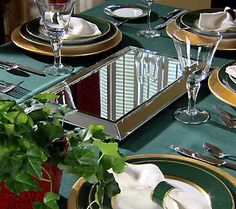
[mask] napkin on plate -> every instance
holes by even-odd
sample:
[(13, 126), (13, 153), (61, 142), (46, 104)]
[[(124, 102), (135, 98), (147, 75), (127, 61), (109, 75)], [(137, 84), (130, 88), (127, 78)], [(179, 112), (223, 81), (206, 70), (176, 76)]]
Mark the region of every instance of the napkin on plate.
[[(82, 38), (96, 36), (102, 34), (97, 25), (86, 20), (82, 18), (78, 17), (71, 17), (68, 30), (66, 36), (63, 38), (73, 38), (71, 39), (78, 38)], [(63, 26), (68, 19), (67, 15), (66, 17), (65, 15), (64, 19), (58, 21)], [(53, 13), (49, 12), (46, 15), (46, 19), (52, 19), (53, 17)], [(40, 22), (41, 26), (43, 24), (41, 20)]]
[(226, 66), (226, 71), (225, 72), (235, 78), (236, 78), (236, 65), (232, 65), (227, 67)]
[[(156, 165), (152, 164), (142, 164), (136, 165), (127, 163), (125, 167), (125, 171), (119, 174), (113, 173), (114, 177), (120, 188), (121, 192), (115, 196), (113, 204), (114, 209), (161, 209), (163, 205), (159, 205), (151, 199), (152, 199), (155, 188), (157, 188), (160, 183), (166, 181), (160, 169)], [(191, 205), (191, 209), (211, 209), (211, 207), (207, 201), (199, 201), (199, 199), (192, 195), (187, 192), (185, 192), (178, 188), (174, 187), (164, 196), (163, 203), (167, 209), (189, 209)], [(155, 191), (158, 192), (158, 190)]]
[(224, 32), (228, 30), (231, 31), (235, 31), (236, 33), (236, 26), (235, 11), (231, 9), (228, 7), (227, 6), (224, 10), (224, 11), (213, 13), (201, 13), (198, 22), (198, 28), (205, 31), (211, 31)]

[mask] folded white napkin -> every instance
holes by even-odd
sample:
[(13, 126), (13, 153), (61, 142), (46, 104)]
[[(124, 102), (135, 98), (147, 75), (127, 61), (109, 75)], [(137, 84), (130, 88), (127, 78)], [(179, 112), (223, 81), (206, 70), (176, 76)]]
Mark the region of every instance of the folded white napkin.
[(236, 78), (236, 65), (234, 65), (226, 67), (226, 71), (225, 72), (235, 78)]
[(234, 19), (232, 15), (228, 12), (227, 11), (236, 12), (228, 7), (226, 7), (223, 12), (209, 13), (201, 13), (198, 22), (198, 28), (205, 31), (211, 31), (224, 32), (228, 30), (231, 31), (236, 31), (236, 19)]
[[(78, 17), (71, 17), (70, 20), (68, 30), (66, 36), (63, 38), (73, 38), (71, 39), (78, 38), (82, 38), (96, 36), (102, 34), (102, 33), (96, 24), (90, 22), (85, 20), (85, 19)], [(63, 19), (59, 20), (58, 21), (61, 26), (65, 25), (68, 20), (69, 17), (68, 16), (64, 16)], [(53, 13), (49, 12), (47, 12), (46, 15), (46, 19), (52, 19), (53, 17)], [(40, 22), (41, 26), (43, 24), (41, 20)]]
[[(142, 164), (136, 165), (127, 163), (125, 167), (125, 171), (120, 174), (113, 173), (114, 177), (120, 188), (121, 192), (115, 196), (115, 200), (113, 204), (114, 209), (161, 209), (162, 207), (152, 200), (152, 197), (154, 190), (159, 183), (165, 181), (163, 174), (157, 166), (153, 164)], [(167, 193), (163, 200), (163, 204), (166, 209), (211, 209), (211, 206), (209, 205), (207, 200), (199, 201), (199, 199), (185, 191), (185, 192), (178, 188), (175, 187)]]

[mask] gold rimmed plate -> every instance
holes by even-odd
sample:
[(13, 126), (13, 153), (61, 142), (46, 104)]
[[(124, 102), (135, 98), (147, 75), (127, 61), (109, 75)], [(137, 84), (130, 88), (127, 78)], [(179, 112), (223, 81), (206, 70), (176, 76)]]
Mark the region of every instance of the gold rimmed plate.
[[(165, 178), (169, 179), (176, 184), (185, 184), (194, 189), (200, 194), (202, 194), (202, 198), (206, 198), (206, 201), (209, 201), (213, 209), (234, 209), (235, 207), (236, 183), (235, 178), (218, 168), (212, 166), (205, 163), (201, 162), (181, 156), (171, 155), (148, 154), (146, 155), (139, 155), (129, 156), (127, 161), (130, 163), (139, 164), (152, 163), (157, 165), (164, 174)], [(68, 199), (68, 208), (73, 209), (81, 209), (87, 206), (89, 201), (89, 194), (91, 190), (91, 185), (84, 183), (83, 187), (87, 188), (87, 193), (82, 187), (82, 178), (76, 182), (72, 189)], [(111, 201), (105, 201), (105, 208), (111, 208)], [(81, 201), (83, 195), (83, 201)]]
[[(62, 47), (62, 56), (67, 57), (75, 57), (91, 55), (97, 54), (108, 50), (111, 49), (116, 46), (121, 42), (122, 38), (122, 34), (120, 30), (113, 24), (109, 23), (111, 27), (109, 34), (109, 36), (104, 39), (100, 41), (89, 44), (79, 45), (67, 45)], [(11, 35), (11, 39), (15, 45), (16, 45), (21, 48), (34, 53), (43, 55), (52, 56), (53, 56), (51, 45), (49, 44), (42, 43), (38, 44), (24, 38), (20, 35), (20, 26), (14, 30)]]
[[(95, 17), (82, 15), (74, 18), (81, 18), (94, 24), (98, 27), (102, 34), (94, 36), (70, 38), (70, 36), (67, 38), (62, 40), (64, 45), (90, 44), (95, 42), (96, 41), (101, 41), (108, 34), (110, 30), (110, 26), (109, 22), (103, 19)], [(50, 38), (46, 34), (44, 27), (40, 24), (40, 18), (37, 18), (33, 20), (25, 23), (21, 28), (21, 35), (26, 39), (33, 41), (38, 44), (43, 43), (48, 43), (50, 42)]]
[(147, 16), (148, 12), (148, 7), (140, 4), (113, 4), (104, 8), (104, 12), (108, 15), (117, 18), (124, 19), (128, 19), (130, 20), (139, 18)]
[(236, 92), (234, 88), (236, 86), (229, 78), (227, 79), (226, 80), (227, 76), (225, 72), (225, 68), (229, 65), (227, 65), (219, 69), (214, 71), (211, 75), (208, 80), (208, 85), (210, 90), (214, 96), (215, 96), (222, 101), (234, 107), (236, 107)]
[[(216, 49), (218, 50), (227, 51), (236, 50), (236, 38), (229, 38), (225, 39), (223, 38), (219, 44), (218, 48)], [(166, 33), (167, 31), (168, 36), (172, 38), (172, 35), (175, 30), (179, 28), (177, 22), (176, 24), (176, 20), (172, 20), (167, 26), (166, 29)], [(201, 35), (202, 34), (194, 33), (193, 31), (192, 36), (192, 38), (197, 40)]]

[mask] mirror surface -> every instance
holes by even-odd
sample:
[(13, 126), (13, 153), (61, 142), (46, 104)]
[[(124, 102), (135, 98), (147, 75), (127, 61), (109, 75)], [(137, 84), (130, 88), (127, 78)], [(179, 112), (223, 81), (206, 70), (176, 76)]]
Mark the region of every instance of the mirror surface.
[[(178, 86), (180, 82), (176, 82), (181, 78), (182, 73), (177, 59), (166, 57), (154, 52), (134, 47), (128, 47), (106, 59), (90, 67), (89, 73), (68, 83), (59, 94), (62, 96), (61, 102), (66, 104), (73, 109), (79, 110), (74, 114), (83, 115), (83, 117), (74, 118), (71, 115), (66, 119), (70, 122), (79, 126), (85, 126), (90, 123), (95, 124), (103, 124), (108, 130), (111, 125), (116, 130), (115, 133), (109, 133), (112, 131), (107, 130), (108, 133), (113, 135), (117, 138), (121, 140), (130, 133), (173, 101), (183, 94), (183, 89), (175, 89), (175, 84)], [(151, 111), (144, 112), (147, 105), (151, 107)], [(125, 119), (128, 124), (126, 125), (127, 129), (123, 127)], [(131, 118), (135, 116), (135, 122)], [(80, 120), (88, 120), (86, 123)], [(162, 104), (157, 106), (158, 102)], [(151, 106), (155, 104), (156, 108)]]

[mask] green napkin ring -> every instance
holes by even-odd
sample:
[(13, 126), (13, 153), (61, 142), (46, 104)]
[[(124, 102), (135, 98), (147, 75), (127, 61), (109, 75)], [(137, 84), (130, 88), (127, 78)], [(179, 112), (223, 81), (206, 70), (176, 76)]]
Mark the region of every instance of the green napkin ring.
[(168, 183), (169, 182), (163, 181), (159, 183), (155, 188), (152, 196), (152, 200), (155, 201), (158, 205), (162, 206), (163, 205), (163, 201), (164, 199), (172, 189), (175, 189), (175, 187)]

